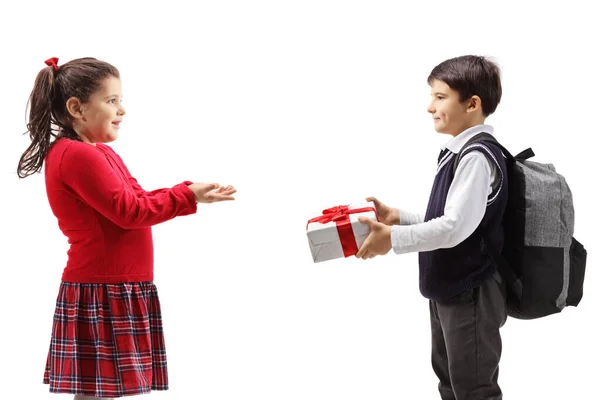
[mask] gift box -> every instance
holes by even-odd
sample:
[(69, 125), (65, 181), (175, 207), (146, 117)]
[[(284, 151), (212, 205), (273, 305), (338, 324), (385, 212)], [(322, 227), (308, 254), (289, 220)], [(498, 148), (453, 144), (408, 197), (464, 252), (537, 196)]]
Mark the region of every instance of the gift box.
[(366, 224), (359, 222), (358, 218), (362, 216), (378, 222), (378, 218), (373, 202), (364, 202), (333, 207), (323, 210), (321, 214), (309, 219), (306, 230), (313, 259), (315, 263), (333, 259), (354, 256), (362, 245), (370, 232), (370, 227)]

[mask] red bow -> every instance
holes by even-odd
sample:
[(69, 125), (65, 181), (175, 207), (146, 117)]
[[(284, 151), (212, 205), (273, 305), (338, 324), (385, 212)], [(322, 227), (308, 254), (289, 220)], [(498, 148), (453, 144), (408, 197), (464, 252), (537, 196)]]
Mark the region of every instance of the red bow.
[(313, 218), (308, 221), (307, 225), (313, 222), (318, 222), (323, 224), (335, 221), (345, 258), (354, 255), (358, 252), (358, 249), (350, 221), (349, 215), (352, 214), (374, 211), (378, 221), (378, 217), (376, 211), (373, 207), (367, 207), (350, 209), (348, 205), (341, 205), (322, 210), (323, 215)]
[(55, 71), (59, 71), (57, 70), (59, 69), (57, 64), (58, 62), (58, 58), (54, 57), (45, 61), (45, 64), (53, 67)]

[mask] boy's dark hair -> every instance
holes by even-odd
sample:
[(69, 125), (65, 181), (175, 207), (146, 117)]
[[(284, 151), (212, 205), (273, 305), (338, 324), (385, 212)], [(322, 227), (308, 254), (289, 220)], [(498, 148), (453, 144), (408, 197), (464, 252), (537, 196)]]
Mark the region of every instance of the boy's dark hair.
[(446, 60), (435, 67), (431, 72), (427, 80), (428, 84), (432, 86), (433, 80), (437, 80), (445, 82), (450, 88), (456, 91), (460, 94), (460, 100), (464, 101), (472, 96), (476, 95), (480, 97), (482, 105), (482, 110), (485, 117), (491, 115), (496, 109), (501, 100), (502, 92), (500, 70), (497, 64), (482, 56), (467, 55)]
[(67, 100), (72, 97), (78, 98), (83, 103), (88, 101), (91, 94), (98, 90), (103, 80), (111, 76), (120, 77), (119, 71), (111, 64), (92, 58), (80, 58), (68, 62), (56, 69), (52, 66), (44, 67), (38, 74), (28, 101), (29, 113), (27, 129), (32, 142), (19, 160), (17, 172), (21, 179), (41, 170), (45, 158), (51, 146), (51, 138), (66, 137), (76, 140), (80, 140), (72, 126), (72, 119), (66, 107)]

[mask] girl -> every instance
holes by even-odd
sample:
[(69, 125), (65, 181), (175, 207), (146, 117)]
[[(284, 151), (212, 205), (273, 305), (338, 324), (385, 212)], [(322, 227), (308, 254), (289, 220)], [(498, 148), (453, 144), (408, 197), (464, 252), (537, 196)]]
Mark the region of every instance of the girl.
[(153, 279), (153, 250), (151, 226), (181, 216), (195, 213), (197, 204), (231, 200), (236, 190), (232, 187), (186, 181), (170, 188), (145, 191), (131, 175), (119, 156), (106, 144), (115, 140), (124, 115), (119, 71), (110, 64), (91, 58), (76, 59), (58, 67), (58, 58), (51, 58), (37, 76), (29, 101), (30, 111), (27, 127), (32, 142), (19, 161), (18, 174), (23, 178), (40, 171), (44, 163), (46, 190), (51, 209), (58, 220), (58, 225), (69, 241), (68, 261), (63, 273), (57, 300), (50, 347), (43, 382), (49, 384), (50, 392), (75, 394), (75, 399), (91, 399), (110, 398), (148, 393), (152, 390), (168, 390), (166, 357), (159, 301)]

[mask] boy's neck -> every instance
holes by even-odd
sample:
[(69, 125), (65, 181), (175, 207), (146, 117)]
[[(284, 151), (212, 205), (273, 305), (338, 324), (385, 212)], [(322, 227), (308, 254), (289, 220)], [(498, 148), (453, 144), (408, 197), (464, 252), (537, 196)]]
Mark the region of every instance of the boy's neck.
[(459, 132), (454, 133), (450, 133), (451, 136), (455, 137), (457, 136), (468, 129), (472, 128), (472, 127), (485, 124), (485, 118), (479, 118), (475, 120), (470, 122)]

